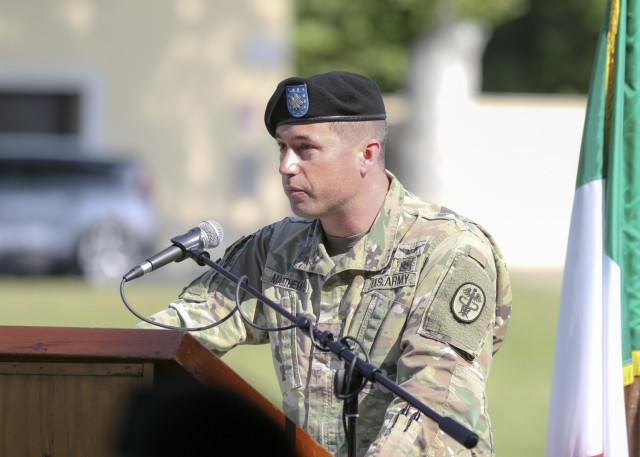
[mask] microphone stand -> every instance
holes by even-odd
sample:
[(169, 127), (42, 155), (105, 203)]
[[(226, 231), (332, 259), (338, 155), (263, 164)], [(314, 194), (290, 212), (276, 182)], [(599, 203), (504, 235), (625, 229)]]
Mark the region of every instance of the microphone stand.
[[(195, 246), (187, 251), (188, 256), (202, 266), (206, 264), (229, 280), (267, 305), (289, 320), (314, 341), (330, 351), (347, 365), (355, 374), (356, 382), (363, 379), (378, 383), (416, 408), (422, 413), (437, 423), (440, 429), (468, 449), (474, 448), (479, 439), (478, 435), (448, 416), (441, 416), (417, 398), (409, 393), (383, 374), (380, 369), (360, 358), (344, 342), (335, 340), (331, 333), (317, 329), (309, 318), (305, 316), (297, 317), (271, 300), (253, 287), (210, 259), (209, 253)], [(349, 420), (350, 435), (346, 437), (351, 455), (355, 442), (355, 419), (357, 415), (357, 398), (352, 398), (345, 403), (345, 412)]]
[(354, 371), (348, 378), (343, 377), (341, 380), (339, 376), (343, 370), (339, 370), (334, 379), (334, 389), (337, 397), (344, 399), (343, 414), (346, 420), (345, 430), (348, 453), (349, 457), (355, 457), (356, 441), (356, 420), (358, 417), (358, 400), (357, 393), (363, 382), (363, 378), (360, 373)]

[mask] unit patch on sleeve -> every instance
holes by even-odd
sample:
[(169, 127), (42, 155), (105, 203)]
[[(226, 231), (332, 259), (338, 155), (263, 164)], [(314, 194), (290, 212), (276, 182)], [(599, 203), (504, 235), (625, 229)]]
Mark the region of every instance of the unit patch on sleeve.
[(419, 332), (423, 336), (449, 344), (463, 351), (473, 358), (478, 356), (487, 333), (492, 327), (495, 315), (495, 285), (483, 267), (472, 258), (461, 253), (452, 258), (442, 272), (442, 277), (424, 314)]
[(460, 285), (451, 301), (451, 310), (455, 318), (459, 321), (465, 323), (470, 323), (476, 320), (480, 315), (486, 301), (486, 297), (484, 292), (480, 286), (470, 282)]

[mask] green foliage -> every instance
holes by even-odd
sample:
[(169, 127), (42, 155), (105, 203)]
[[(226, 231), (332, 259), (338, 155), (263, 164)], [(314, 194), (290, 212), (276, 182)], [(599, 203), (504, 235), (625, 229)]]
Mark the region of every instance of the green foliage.
[(455, 17), (462, 19), (467, 19), (478, 20), (491, 26), (495, 26), (501, 24), (521, 15), (528, 7), (528, 0), (497, 0), (489, 1), (467, 0), (455, 0), (453, 1), (446, 1), (442, 2), (442, 6), (446, 6), (455, 10)]
[(489, 92), (568, 93), (587, 93), (598, 36), (604, 12), (604, 0), (535, 0), (526, 14), (517, 19), (496, 28), (485, 52), (483, 66), (483, 90)]
[(375, 79), (383, 91), (394, 91), (404, 86), (411, 47), (414, 42), (426, 34), (438, 23), (458, 19), (473, 18), (492, 25), (501, 23), (521, 13), (526, 0), (444, 0), (438, 1), (408, 0), (299, 0), (295, 2), (297, 17), (294, 44), (297, 73), (304, 76), (336, 69), (361, 73)]
[(297, 18), (294, 43), (294, 58), (298, 74), (304, 76), (337, 69), (362, 73), (376, 80), (384, 92), (397, 91), (405, 86), (411, 47), (419, 39), (426, 36), (439, 24), (457, 20), (473, 19), (486, 25), (495, 32), (488, 44), (483, 63), (483, 90), (491, 92), (587, 93), (597, 37), (603, 14), (605, 0), (455, 0), (296, 0), (295, 5)]

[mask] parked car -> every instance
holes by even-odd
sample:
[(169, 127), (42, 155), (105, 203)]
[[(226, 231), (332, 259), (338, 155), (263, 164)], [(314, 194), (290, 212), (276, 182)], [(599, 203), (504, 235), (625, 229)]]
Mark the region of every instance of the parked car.
[(118, 279), (153, 249), (155, 234), (155, 216), (149, 193), (149, 181), (139, 164), (130, 159), (103, 152), (89, 151), (72, 141), (52, 138), (0, 138), (0, 271), (6, 274), (43, 273), (80, 274), (92, 282), (103, 282)]

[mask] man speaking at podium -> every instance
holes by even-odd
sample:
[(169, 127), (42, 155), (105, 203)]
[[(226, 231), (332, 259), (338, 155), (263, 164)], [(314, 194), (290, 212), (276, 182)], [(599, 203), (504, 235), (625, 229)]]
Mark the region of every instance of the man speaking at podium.
[[(501, 253), (491, 236), (480, 226), (442, 206), (424, 201), (407, 191), (393, 174), (385, 169), (386, 113), (381, 94), (375, 82), (354, 73), (331, 72), (306, 78), (294, 77), (283, 80), (270, 98), (264, 116), (266, 128), (277, 143), (283, 188), (295, 217), (287, 217), (233, 243), (218, 263), (296, 316), (308, 316), (319, 330), (331, 332), (338, 340), (348, 335), (360, 343), (359, 347), (386, 376), (441, 415), (451, 417), (479, 435), (479, 443), (470, 451), (439, 429), (436, 423), (377, 384), (369, 383), (359, 395), (355, 456), (491, 456), (495, 454), (485, 388), (493, 356), (505, 338), (511, 307), (509, 276)], [(237, 311), (230, 319), (209, 330), (193, 333), (207, 347), (219, 356), (239, 344), (270, 343), (282, 393), (284, 413), (334, 455), (346, 455), (348, 450), (343, 427), (343, 403), (334, 393), (334, 376), (345, 365), (336, 356), (319, 348), (299, 329), (272, 330), (288, 326), (292, 323), (248, 293), (240, 293), (240, 308), (255, 326), (246, 324)], [(211, 269), (193, 281), (167, 309), (152, 316), (151, 321), (191, 328), (208, 325), (229, 315), (236, 306), (237, 285)], [(138, 327), (153, 327), (143, 322)]]

